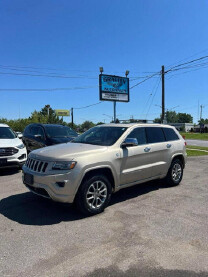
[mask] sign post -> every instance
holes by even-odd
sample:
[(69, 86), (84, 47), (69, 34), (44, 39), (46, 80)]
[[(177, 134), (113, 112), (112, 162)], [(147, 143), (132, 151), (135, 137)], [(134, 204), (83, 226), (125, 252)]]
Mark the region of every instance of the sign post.
[(114, 103), (114, 124), (116, 121), (116, 102), (129, 102), (129, 79), (130, 78), (111, 75), (102, 74), (102, 72), (99, 76), (99, 84), (100, 100), (107, 101), (113, 101)]
[(56, 115), (59, 116), (63, 116), (61, 117), (66, 116), (70, 116), (70, 110), (65, 110), (61, 109), (63, 110), (55, 110)]

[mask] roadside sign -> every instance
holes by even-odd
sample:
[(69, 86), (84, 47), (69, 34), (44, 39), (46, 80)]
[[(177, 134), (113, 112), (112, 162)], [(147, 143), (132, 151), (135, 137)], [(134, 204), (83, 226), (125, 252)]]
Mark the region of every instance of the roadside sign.
[(116, 76), (110, 75), (100, 74), (99, 77), (100, 98), (100, 100), (109, 101), (125, 102), (129, 102), (129, 78), (125, 77)]
[(61, 109), (63, 110), (55, 110), (56, 115), (59, 116), (70, 116), (70, 110), (65, 110)]

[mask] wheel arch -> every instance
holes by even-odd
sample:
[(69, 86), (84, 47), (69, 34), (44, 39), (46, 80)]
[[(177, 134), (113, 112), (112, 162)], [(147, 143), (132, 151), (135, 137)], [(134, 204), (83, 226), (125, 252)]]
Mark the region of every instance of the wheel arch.
[(84, 181), (85, 183), (85, 180), (95, 175), (96, 174), (102, 175), (106, 176), (111, 184), (112, 188), (112, 191), (115, 191), (115, 180), (112, 170), (108, 167), (104, 166), (106, 167), (97, 168), (93, 168), (86, 171), (81, 181), (80, 186), (81, 186)]
[(175, 160), (178, 159), (182, 162), (183, 170), (185, 167), (185, 159), (183, 155), (182, 154), (178, 154), (174, 156), (173, 155), (172, 162)]

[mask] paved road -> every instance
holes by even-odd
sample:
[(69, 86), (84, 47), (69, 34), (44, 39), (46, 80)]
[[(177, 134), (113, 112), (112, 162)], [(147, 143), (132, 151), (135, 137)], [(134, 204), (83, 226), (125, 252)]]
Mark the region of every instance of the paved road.
[(200, 140), (193, 140), (187, 139), (186, 141), (188, 145), (202, 146), (207, 147), (208, 147), (208, 141)]
[(116, 277), (146, 276), (157, 277), (203, 277), (208, 276), (208, 182), (207, 174), (208, 170), (208, 156), (194, 157), (189, 159), (181, 185), (177, 187), (167, 188), (159, 182), (149, 183), (123, 190), (114, 195), (111, 204), (104, 213), (94, 217), (84, 218), (72, 207), (51, 202), (40, 198), (27, 191), (22, 184), (20, 172), (12, 171), (2, 172), (0, 178), (0, 277), (23, 277), (34, 276), (47, 277), (72, 277), (83, 276), (88, 277), (109, 276)]

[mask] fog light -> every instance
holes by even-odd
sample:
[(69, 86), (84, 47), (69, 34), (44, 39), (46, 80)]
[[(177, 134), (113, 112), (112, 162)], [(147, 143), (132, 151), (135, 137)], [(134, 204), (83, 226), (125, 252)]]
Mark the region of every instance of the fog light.
[(65, 182), (56, 182), (56, 183), (58, 186), (63, 188), (65, 186)]
[(26, 155), (24, 154), (19, 157), (17, 158), (20, 160), (27, 158), (26, 157)]

